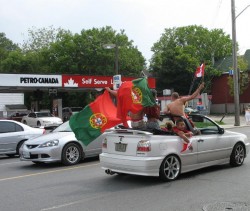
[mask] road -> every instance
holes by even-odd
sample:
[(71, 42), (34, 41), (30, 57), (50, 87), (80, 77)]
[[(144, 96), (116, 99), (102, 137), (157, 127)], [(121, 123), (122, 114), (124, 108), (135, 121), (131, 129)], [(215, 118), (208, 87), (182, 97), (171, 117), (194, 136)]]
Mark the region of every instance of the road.
[[(206, 210), (211, 204), (218, 203), (231, 203), (234, 205), (238, 203), (245, 203), (245, 209), (240, 210), (250, 210), (250, 156), (246, 158), (244, 165), (237, 168), (232, 168), (227, 165), (208, 168), (188, 173), (182, 175), (175, 182), (163, 183), (158, 178), (123, 175), (106, 175), (100, 167), (98, 158), (86, 160), (78, 165), (70, 167), (66, 167), (59, 164), (36, 165), (30, 162), (22, 162), (17, 158), (8, 158), (1, 155), (0, 160), (0, 196), (1, 200), (0, 211), (65, 211), (100, 211), (98, 210), (117, 211), (137, 210), (140, 211), (154, 210), (165, 211), (193, 211)], [(250, 133), (249, 128), (244, 128), (230, 129), (233, 131), (245, 132), (250, 138)], [(212, 209), (215, 210), (234, 210), (227, 206), (227, 209)]]

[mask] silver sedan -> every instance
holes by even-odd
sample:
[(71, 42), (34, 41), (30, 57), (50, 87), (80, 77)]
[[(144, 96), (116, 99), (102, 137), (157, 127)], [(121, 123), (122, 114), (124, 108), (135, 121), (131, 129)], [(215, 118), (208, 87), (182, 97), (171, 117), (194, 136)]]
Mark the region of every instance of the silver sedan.
[(40, 136), (45, 133), (45, 129), (35, 128), (33, 128), (22, 123), (12, 120), (0, 120), (0, 154), (4, 154), (10, 157), (12, 157), (18, 154), (19, 150), (19, 149), (24, 142), (29, 139)]
[[(165, 129), (149, 131), (130, 130), (115, 130), (107, 135), (103, 140), (102, 151), (100, 155), (100, 164), (107, 174), (129, 174), (149, 176), (158, 176), (165, 181), (169, 181), (174, 180), (182, 173), (214, 165), (229, 164), (232, 166), (241, 166), (249, 150), (250, 144), (246, 135), (239, 133), (228, 131), (206, 116), (200, 115), (191, 115), (192, 121), (183, 118), (188, 130), (192, 131), (194, 135), (190, 139), (192, 147), (184, 144), (182, 139), (171, 131)], [(165, 122), (170, 124), (169, 120)], [(196, 127), (193, 127), (193, 122)]]
[(31, 161), (36, 164), (43, 163), (61, 162), (65, 165), (73, 165), (79, 163), (83, 159), (87, 157), (91, 157), (98, 156), (101, 152), (101, 145), (102, 135), (96, 139), (87, 146), (83, 145), (80, 141), (77, 140), (69, 125), (68, 121), (61, 125), (51, 132), (42, 136), (25, 142), (20, 149), (20, 161)]

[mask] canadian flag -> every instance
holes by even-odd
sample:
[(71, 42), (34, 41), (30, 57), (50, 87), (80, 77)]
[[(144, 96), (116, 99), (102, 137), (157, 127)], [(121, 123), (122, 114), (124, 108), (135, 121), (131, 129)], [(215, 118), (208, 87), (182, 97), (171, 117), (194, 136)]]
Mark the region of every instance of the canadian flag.
[(203, 77), (204, 76), (205, 64), (203, 63), (198, 67), (197, 68), (195, 74), (196, 77)]

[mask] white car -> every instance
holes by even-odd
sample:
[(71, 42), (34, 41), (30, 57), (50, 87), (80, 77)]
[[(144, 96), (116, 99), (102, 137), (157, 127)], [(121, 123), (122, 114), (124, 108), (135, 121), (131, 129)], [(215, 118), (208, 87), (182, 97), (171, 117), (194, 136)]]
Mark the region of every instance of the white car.
[(250, 143), (246, 135), (239, 133), (224, 130), (215, 122), (206, 116), (200, 115), (190, 115), (190, 117), (197, 128), (193, 128), (189, 120), (184, 118), (185, 123), (187, 128), (194, 133), (198, 134), (191, 137), (192, 148), (188, 148), (184, 150), (184, 145), (182, 139), (171, 131), (156, 130), (152, 131), (144, 131), (128, 129), (118, 130), (114, 130), (106, 135), (102, 145), (102, 152), (100, 155), (100, 164), (107, 174), (121, 173), (148, 176), (158, 176), (165, 181), (169, 181), (174, 180), (182, 173), (214, 165), (225, 164), (229, 163), (233, 166), (238, 166), (242, 165), (249, 150)]
[(0, 154), (5, 154), (10, 157), (14, 156), (18, 154), (19, 154), (19, 149), (21, 146), (26, 140), (40, 136), (45, 133), (45, 129), (35, 128), (30, 127), (19, 122), (12, 120), (0, 120)]
[(40, 126), (49, 127), (56, 127), (62, 124), (63, 123), (62, 119), (59, 118), (54, 116), (49, 112), (32, 112), (22, 118), (21, 122), (28, 125), (32, 127), (42, 127)]
[(24, 143), (20, 149), (20, 161), (31, 161), (36, 164), (43, 163), (61, 162), (65, 165), (74, 165), (78, 163), (82, 160), (87, 157), (91, 157), (98, 156), (101, 152), (101, 147), (102, 141), (104, 134), (103, 134), (90, 143), (88, 146), (83, 145), (82, 142), (77, 140), (69, 125), (69, 120), (58, 127), (50, 133), (44, 135), (44, 136), (29, 140)]

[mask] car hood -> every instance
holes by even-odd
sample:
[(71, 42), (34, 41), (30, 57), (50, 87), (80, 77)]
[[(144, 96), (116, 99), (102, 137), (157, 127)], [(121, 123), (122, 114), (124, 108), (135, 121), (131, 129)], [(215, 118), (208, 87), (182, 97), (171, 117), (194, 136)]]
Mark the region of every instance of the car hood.
[(62, 122), (62, 120), (60, 118), (56, 117), (40, 117), (39, 119), (43, 121), (57, 122)]
[(71, 140), (76, 140), (75, 136), (73, 132), (52, 132), (47, 134), (46, 134), (33, 139), (31, 139), (25, 142), (27, 144), (41, 144), (47, 141), (58, 139), (59, 141), (63, 139), (64, 141), (64, 139)]

